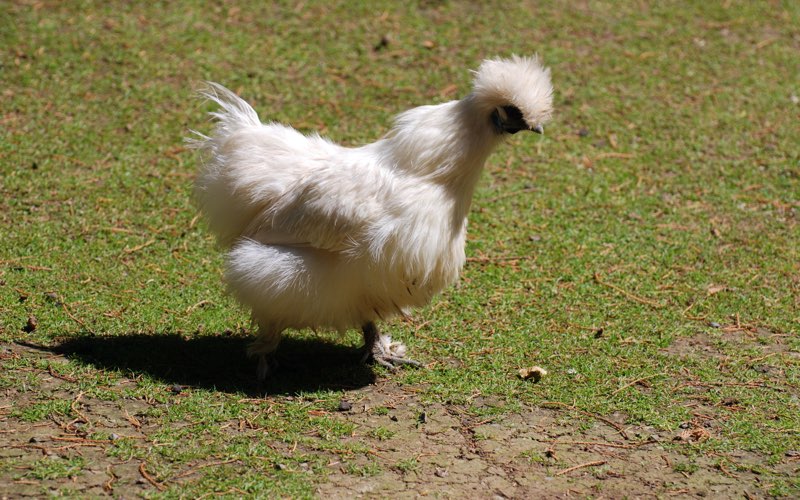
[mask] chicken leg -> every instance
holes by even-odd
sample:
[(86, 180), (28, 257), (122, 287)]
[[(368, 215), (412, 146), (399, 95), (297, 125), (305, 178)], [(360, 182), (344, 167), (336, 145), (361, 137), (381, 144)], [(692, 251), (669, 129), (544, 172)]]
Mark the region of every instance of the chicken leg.
[(387, 335), (380, 334), (376, 325), (372, 322), (368, 322), (362, 328), (364, 341), (362, 362), (365, 363), (371, 360), (393, 371), (397, 370), (397, 367), (401, 365), (409, 365), (417, 367), (422, 367), (421, 363), (406, 357), (406, 346), (400, 342), (392, 342), (391, 337)]
[(275, 352), (281, 339), (281, 330), (260, 322), (258, 324), (258, 333), (256, 339), (247, 347), (247, 354), (251, 357), (257, 357), (257, 381), (262, 384), (267, 378), (277, 367), (277, 362), (275, 358)]

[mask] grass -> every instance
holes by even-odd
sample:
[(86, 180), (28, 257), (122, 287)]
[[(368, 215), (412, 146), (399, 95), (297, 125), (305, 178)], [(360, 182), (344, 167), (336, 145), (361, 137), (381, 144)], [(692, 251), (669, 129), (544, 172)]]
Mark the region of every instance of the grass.
[[(191, 129), (208, 130), (207, 109), (192, 93), (202, 80), (216, 80), (240, 92), (266, 117), (352, 145), (372, 141), (387, 130), (392, 115), (413, 106), (456, 98), (468, 92), (470, 73), (484, 56), (538, 52), (552, 69), (557, 92), (555, 118), (542, 137), (515, 137), (491, 158), (474, 201), (463, 281), (407, 322), (393, 321), (385, 327), (431, 368), (392, 375), (401, 386), (416, 387), (420, 400), (458, 405), (476, 417), (518, 412), (523, 406), (557, 402), (599, 415), (624, 414), (627, 420), (668, 434), (713, 413), (715, 425), (698, 452), (712, 454), (744, 449), (764, 457), (764, 473), (776, 475), (773, 494), (798, 495), (800, 485), (776, 467), (799, 446), (800, 320), (800, 159), (798, 39), (799, 9), (793, 2), (692, 2), (673, 4), (537, 2), (512, 4), (446, 2), (392, 3), (229, 3), (13, 2), (0, 5), (0, 235), (0, 341), (67, 346), (69, 362), (4, 359), (0, 388), (18, 395), (5, 418), (29, 422), (74, 418), (76, 394), (112, 405), (131, 400), (149, 403), (142, 416), (152, 447), (120, 438), (106, 453), (141, 462), (170, 495), (244, 490), (305, 497), (325, 476), (329, 453), (345, 463), (353, 475), (378, 475), (381, 467), (352, 459), (369, 452), (369, 445), (342, 437), (397, 438), (382, 426), (369, 433), (335, 417), (337, 402), (375, 378), (350, 362), (357, 335), (328, 341), (308, 332), (293, 333), (281, 350), (291, 363), (302, 364), (303, 354), (339, 362), (310, 368), (301, 380), (278, 379), (276, 395), (255, 403), (242, 351), (249, 328), (248, 314), (225, 295), (220, 281), (221, 258), (191, 203), (191, 182), (197, 159), (181, 142)], [(76, 474), (89, 463), (73, 459), (35, 462), (24, 477), (43, 479)], [(538, 385), (516, 379), (517, 368), (540, 364), (551, 373)], [(176, 485), (167, 481), (190, 465), (228, 461)], [(412, 456), (384, 466), (412, 472), (419, 464)], [(49, 387), (52, 372), (67, 381), (68, 395)], [(473, 404), (476, 395), (495, 397), (496, 405)], [(688, 459), (673, 466), (690, 473), (696, 466)], [(252, 431), (237, 436), (231, 425)], [(23, 331), (32, 316), (37, 328)], [(389, 45), (375, 50), (384, 34)]]

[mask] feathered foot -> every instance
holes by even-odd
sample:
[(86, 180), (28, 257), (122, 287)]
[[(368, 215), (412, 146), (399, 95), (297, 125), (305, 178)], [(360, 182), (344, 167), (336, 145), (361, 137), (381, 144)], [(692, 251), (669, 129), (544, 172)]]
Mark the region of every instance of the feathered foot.
[(257, 363), (256, 376), (259, 384), (263, 383), (267, 378), (277, 367), (277, 361), (274, 355), (281, 338), (281, 332), (282, 331), (259, 324), (259, 331), (255, 340), (248, 346), (247, 351), (248, 356), (257, 357)]
[(421, 363), (406, 357), (406, 346), (400, 342), (392, 342), (391, 336), (379, 334), (377, 327), (373, 322), (368, 322), (362, 328), (364, 340), (362, 363), (365, 363), (371, 360), (393, 371), (397, 370), (397, 367), (401, 365), (410, 365), (416, 367), (422, 367)]

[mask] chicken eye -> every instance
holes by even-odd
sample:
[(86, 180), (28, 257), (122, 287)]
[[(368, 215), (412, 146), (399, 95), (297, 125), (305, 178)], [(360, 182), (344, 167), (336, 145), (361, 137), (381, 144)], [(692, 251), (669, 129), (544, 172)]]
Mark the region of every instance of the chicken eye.
[(504, 130), (504, 125), (507, 118), (507, 114), (503, 108), (497, 106), (491, 115), (491, 121), (497, 133), (502, 133)]
[(505, 106), (501, 108), (504, 113), (503, 119), (504, 123), (508, 123), (509, 121), (513, 121), (517, 122), (524, 121), (523, 115), (519, 108), (515, 106)]

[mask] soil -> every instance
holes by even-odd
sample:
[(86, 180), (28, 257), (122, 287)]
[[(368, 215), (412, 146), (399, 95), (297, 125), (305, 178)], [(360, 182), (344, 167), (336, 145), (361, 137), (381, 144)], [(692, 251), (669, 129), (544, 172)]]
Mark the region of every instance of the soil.
[[(625, 415), (601, 416), (578, 412), (564, 405), (551, 405), (479, 419), (467, 414), (461, 406), (424, 402), (417, 394), (420, 389), (380, 379), (369, 385), (345, 393), (343, 402), (328, 415), (355, 425), (359, 436), (350, 438), (368, 446), (372, 452), (354, 460), (367, 471), (377, 462), (381, 469), (376, 473), (354, 474), (352, 461), (347, 467), (331, 452), (327, 476), (321, 477), (315, 492), (322, 498), (382, 497), (525, 498), (601, 497), (616, 498), (688, 497), (750, 498), (767, 496), (770, 484), (754, 472), (767, 458), (746, 452), (728, 452), (724, 458), (695, 453), (688, 468), (686, 450), (704, 439), (704, 422), (695, 422), (670, 436), (647, 427), (625, 425)], [(5, 391), (0, 397), (0, 461), (13, 460), (14, 468), (0, 467), (2, 498), (38, 497), (48, 490), (68, 489), (80, 497), (109, 495), (120, 497), (148, 495), (164, 488), (140, 463), (107, 456), (108, 441), (81, 438), (79, 424), (50, 419), (30, 424), (10, 416), (10, 409), (24, 401), (30, 392)], [(154, 402), (128, 399), (109, 401), (79, 396), (65, 388), (69, 381), (53, 371), (42, 371), (43, 388), (55, 399), (71, 400), (82, 416), (112, 436), (140, 439), (150, 442), (158, 427), (141, 417)], [(53, 479), (21, 479), (20, 471), (47, 456), (58, 461), (78, 454), (84, 459), (83, 471), (79, 476)], [(3, 358), (45, 356), (51, 361), (60, 355), (40, 352), (17, 344), (3, 345)], [(215, 465), (211, 460), (208, 464), (195, 464), (175, 476), (174, 482), (189, 480), (202, 467)], [(503, 402), (477, 397), (472, 404), (501, 407)], [(784, 463), (788, 477), (798, 465), (790, 459)], [(231, 426), (228, 431), (246, 433), (254, 430)], [(124, 380), (120, 383), (135, 386), (135, 380)], [(721, 464), (737, 464), (734, 469)]]

